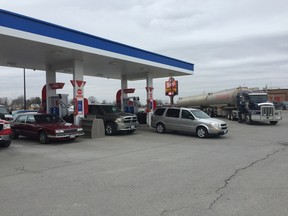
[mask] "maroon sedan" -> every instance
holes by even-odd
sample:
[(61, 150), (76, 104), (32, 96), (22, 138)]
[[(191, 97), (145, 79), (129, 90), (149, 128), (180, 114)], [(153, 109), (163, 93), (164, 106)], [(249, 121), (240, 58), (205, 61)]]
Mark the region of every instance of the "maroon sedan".
[(12, 130), (12, 138), (17, 139), (19, 135), (25, 136), (33, 138), (39, 138), (40, 143), (44, 144), (49, 142), (49, 140), (75, 140), (76, 137), (84, 135), (84, 132), (82, 127), (66, 122), (62, 119), (56, 115), (52, 114), (32, 113), (23, 113), (18, 116), (14, 121), (11, 126)]

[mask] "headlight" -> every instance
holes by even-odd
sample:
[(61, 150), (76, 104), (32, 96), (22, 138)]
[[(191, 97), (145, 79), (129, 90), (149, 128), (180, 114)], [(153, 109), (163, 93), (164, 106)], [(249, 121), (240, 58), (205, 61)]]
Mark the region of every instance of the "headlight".
[(55, 133), (64, 133), (64, 130), (55, 130)]
[(4, 124), (3, 129), (10, 129), (11, 128), (10, 124)]
[(221, 128), (221, 124), (217, 123), (213, 123), (215, 122), (209, 124), (211, 125), (211, 126), (215, 128), (220, 130)]
[(77, 128), (77, 131), (83, 131), (83, 128)]
[(114, 121), (117, 123), (122, 123), (123, 121), (123, 119), (122, 118), (118, 118)]

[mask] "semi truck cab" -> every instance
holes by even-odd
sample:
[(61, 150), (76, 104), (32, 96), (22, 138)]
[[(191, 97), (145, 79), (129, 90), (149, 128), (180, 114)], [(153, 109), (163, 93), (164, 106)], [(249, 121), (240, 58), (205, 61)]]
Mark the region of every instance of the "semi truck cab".
[(267, 93), (258, 93), (244, 92), (240, 92), (239, 95), (238, 118), (239, 122), (244, 121), (248, 124), (250, 124), (254, 121), (269, 121), (271, 125), (276, 125), (278, 121), (282, 119), (281, 112), (281, 111), (275, 109), (275, 107), (273, 103), (268, 102), (268, 98)]

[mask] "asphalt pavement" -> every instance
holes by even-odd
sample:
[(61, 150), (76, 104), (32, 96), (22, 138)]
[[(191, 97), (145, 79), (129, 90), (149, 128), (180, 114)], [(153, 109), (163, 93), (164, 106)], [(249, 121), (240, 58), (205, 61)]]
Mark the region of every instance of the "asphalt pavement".
[(0, 150), (0, 215), (7, 216), (102, 216), (198, 216), (232, 216), (236, 215), (255, 216), (288, 216), (288, 112), (283, 110), (283, 120), (274, 126), (267, 124), (248, 125), (226, 120), (229, 125), (229, 133), (218, 138), (200, 139), (192, 135), (176, 133), (157, 134), (155, 130), (143, 125), (132, 135), (107, 136), (102, 138), (92, 139), (80, 138), (73, 142), (58, 142), (42, 145), (37, 141), (21, 137), (17, 140), (13, 140), (10, 148)]

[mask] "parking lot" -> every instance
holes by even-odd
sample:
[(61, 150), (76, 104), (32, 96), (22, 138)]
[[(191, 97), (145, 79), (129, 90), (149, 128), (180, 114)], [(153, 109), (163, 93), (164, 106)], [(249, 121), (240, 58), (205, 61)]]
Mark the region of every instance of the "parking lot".
[(166, 216), (217, 215), (221, 216), (242, 215), (270, 215), (288, 215), (288, 112), (283, 110), (283, 120), (274, 126), (267, 124), (248, 125), (226, 120), (229, 125), (229, 133), (218, 138), (200, 139), (192, 135), (175, 133), (157, 134), (155, 130), (143, 125), (133, 135), (107, 136), (103, 138), (91, 139), (80, 138), (73, 142), (58, 142), (42, 145), (37, 141), (24, 138), (13, 140), (10, 148), (0, 150), (0, 203), (1, 215), (6, 216), (56, 216), (60, 215), (79, 216), (138, 216)]

